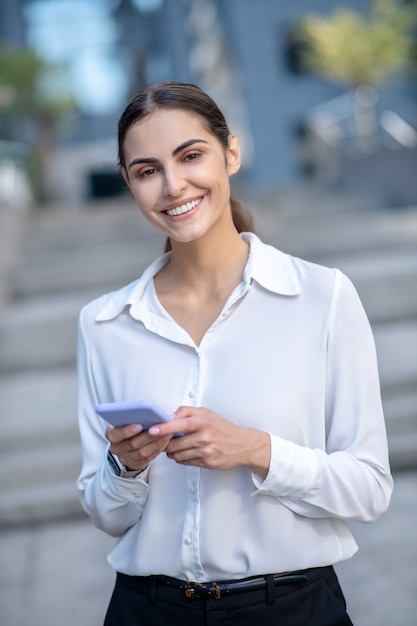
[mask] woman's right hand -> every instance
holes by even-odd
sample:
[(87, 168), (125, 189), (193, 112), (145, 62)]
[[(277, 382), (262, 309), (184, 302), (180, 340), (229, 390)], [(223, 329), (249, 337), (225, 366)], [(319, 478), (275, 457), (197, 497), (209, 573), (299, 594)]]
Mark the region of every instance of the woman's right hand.
[(107, 427), (105, 435), (110, 443), (110, 450), (112, 454), (117, 456), (121, 463), (129, 470), (140, 470), (145, 468), (155, 458), (162, 452), (164, 452), (173, 436), (157, 438), (149, 435), (147, 431), (143, 431), (141, 424), (133, 424), (116, 428), (110, 425)]

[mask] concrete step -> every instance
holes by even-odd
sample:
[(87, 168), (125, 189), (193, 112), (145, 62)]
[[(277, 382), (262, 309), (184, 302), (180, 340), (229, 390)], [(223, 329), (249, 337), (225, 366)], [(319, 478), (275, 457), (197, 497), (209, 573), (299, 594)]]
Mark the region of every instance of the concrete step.
[(52, 300), (39, 300), (34, 304), (18, 304), (10, 307), (0, 315), (0, 374), (42, 368), (72, 365), (75, 361), (77, 338), (77, 320), (80, 309), (83, 303), (74, 298), (66, 296)]
[(29, 372), (0, 377), (1, 421), (2, 436), (0, 440), (0, 526), (62, 518), (82, 513), (76, 490), (76, 481), (81, 465), (81, 452), (77, 420), (77, 382), (75, 369)]
[(383, 401), (386, 424), (391, 466), (393, 470), (402, 470), (416, 467), (417, 457), (417, 384), (412, 388), (397, 388), (391, 392), (387, 391), (383, 394)]
[(6, 207), (0, 203), (0, 309), (4, 309), (9, 304), (10, 298), (10, 282), (9, 277), (21, 259), (21, 250), (23, 234), (26, 227), (26, 214), (11, 207)]
[(13, 491), (51, 484), (59, 484), (69, 481), (75, 482), (81, 468), (81, 454), (79, 442), (66, 443), (64, 437), (59, 445), (55, 443), (50, 445), (36, 446), (32, 448), (10, 450), (3, 452), (0, 458), (0, 494), (6, 494), (12, 487)]
[(162, 242), (153, 240), (142, 240), (133, 242), (110, 242), (99, 246), (78, 248), (60, 251), (52, 251), (47, 254), (26, 259), (25, 263), (16, 270), (13, 277), (13, 296), (19, 299), (59, 292), (75, 292), (80, 289), (93, 287), (112, 290), (130, 282), (139, 277), (148, 264), (162, 252)]
[[(81, 462), (77, 421), (76, 374), (75, 369), (77, 317), (84, 303), (137, 277), (145, 266), (162, 249), (163, 237), (154, 232), (131, 202), (118, 200), (81, 212), (59, 211), (54, 214), (38, 214), (32, 219), (25, 245), (25, 254), (15, 272), (15, 292), (21, 299), (0, 315), (0, 419), (2, 431), (0, 442), (0, 525), (41, 521), (73, 515), (83, 515), (74, 486)], [(417, 210), (376, 211), (371, 199), (331, 198), (304, 188), (298, 194), (264, 195), (255, 204), (255, 218), (267, 234), (266, 240), (293, 254), (340, 268), (350, 276), (357, 287), (373, 324), (378, 354), (392, 466), (398, 468), (415, 467), (417, 459), (417, 333), (416, 272)]]
[(328, 214), (320, 218), (314, 215), (287, 217), (271, 211), (257, 212), (255, 216), (260, 235), (267, 241), (288, 253), (318, 262), (326, 262), (327, 258), (336, 259), (340, 257), (375, 250), (396, 250), (415, 249), (417, 242), (417, 209), (412, 208), (395, 211), (368, 211), (361, 213), (340, 213)]
[(402, 471), (415, 469), (417, 456), (417, 429), (412, 430), (414, 431), (393, 433), (389, 439), (389, 448), (390, 464), (393, 471)]
[(373, 328), (378, 358), (381, 383), (382, 387), (388, 393), (396, 388), (403, 389), (411, 388), (415, 386), (417, 382), (417, 320), (411, 320), (409, 321), (399, 321), (394, 323), (377, 325)]
[(40, 447), (50, 447), (65, 444), (71, 445), (79, 442), (77, 419), (77, 378), (75, 368), (67, 369), (28, 371), (17, 374), (0, 377), (0, 420), (1, 424), (0, 455), (17, 451), (23, 456), (29, 450)]
[(11, 275), (12, 291), (16, 298), (30, 298), (54, 292), (74, 292), (90, 287), (101, 293), (107, 290), (112, 290), (138, 277), (144, 268), (163, 248), (164, 236), (156, 231), (143, 217), (133, 202), (122, 200), (98, 207), (90, 206), (82, 211), (61, 210), (40, 212), (32, 215), (27, 226), (28, 235), (25, 240), (20, 264)]
[(97, 206), (90, 204), (75, 210), (70, 210), (66, 207), (46, 209), (32, 214), (27, 227), (30, 232), (30, 237), (26, 237), (22, 250), (25, 257), (40, 255), (53, 250), (59, 252), (76, 248), (89, 247), (114, 242), (137, 242), (144, 238), (163, 239), (163, 235), (158, 233), (148, 222), (132, 200), (121, 197), (110, 202), (101, 203)]
[(261, 188), (248, 186), (236, 180), (232, 180), (234, 195), (238, 198), (255, 213), (269, 211), (277, 214), (282, 218), (301, 218), (313, 215), (318, 218), (337, 213), (343, 213), (356, 214), (360, 212), (379, 210), (383, 206), (380, 194), (375, 190), (370, 191), (362, 189), (355, 192), (351, 191), (347, 192), (310, 182), (298, 182), (294, 185), (280, 186), (279, 189), (262, 186)]
[(9, 490), (5, 493), (0, 491), (0, 528), (12, 525), (42, 522), (84, 515), (77, 493), (74, 481), (71, 479), (67, 482), (51, 484), (43, 484), (13, 491)]
[(350, 256), (340, 256), (322, 259), (323, 264), (332, 267), (337, 267), (341, 270), (352, 280), (358, 292), (368, 316), (373, 325), (392, 321), (408, 319), (417, 319), (417, 240), (414, 248), (366, 251)]

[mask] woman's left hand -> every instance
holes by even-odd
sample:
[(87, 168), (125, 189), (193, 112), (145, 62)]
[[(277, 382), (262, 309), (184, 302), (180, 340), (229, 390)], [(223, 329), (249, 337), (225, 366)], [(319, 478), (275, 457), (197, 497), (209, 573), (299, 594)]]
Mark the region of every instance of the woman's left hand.
[(245, 466), (264, 479), (269, 471), (270, 457), (270, 439), (267, 433), (257, 429), (240, 426), (235, 424), (205, 408), (182, 406), (176, 412), (172, 422), (153, 427), (149, 430), (149, 434), (158, 437), (183, 433), (187, 435), (175, 437), (170, 441), (166, 449), (167, 456), (180, 464), (210, 469), (229, 469), (240, 466)]

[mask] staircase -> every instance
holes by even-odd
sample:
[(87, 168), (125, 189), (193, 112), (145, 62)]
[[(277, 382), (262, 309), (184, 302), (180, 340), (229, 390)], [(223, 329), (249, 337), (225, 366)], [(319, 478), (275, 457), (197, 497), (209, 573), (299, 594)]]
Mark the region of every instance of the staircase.
[[(148, 225), (128, 196), (89, 205), (82, 210), (59, 208), (35, 212), (25, 220), (19, 261), (9, 273), (9, 288), (12, 298), (0, 312), (0, 526), (54, 519), (82, 514), (75, 487), (81, 461), (77, 426), (75, 357), (78, 313), (83, 304), (136, 278), (163, 247), (163, 236)], [(376, 197), (363, 194), (345, 196), (310, 187), (298, 187), (294, 189), (262, 191), (240, 190), (254, 213), (259, 233), (263, 239), (294, 255), (342, 269), (355, 283), (373, 325), (379, 357), (382, 387), (393, 470), (417, 466), (417, 208), (381, 211)]]

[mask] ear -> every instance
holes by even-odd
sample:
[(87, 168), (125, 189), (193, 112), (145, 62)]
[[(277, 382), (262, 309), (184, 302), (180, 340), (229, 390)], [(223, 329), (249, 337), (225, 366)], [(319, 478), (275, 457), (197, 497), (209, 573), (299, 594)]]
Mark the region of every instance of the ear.
[(229, 145), (226, 152), (226, 157), (229, 177), (235, 174), (239, 171), (241, 163), (241, 156), (240, 143), (238, 137), (234, 134), (229, 134)]

